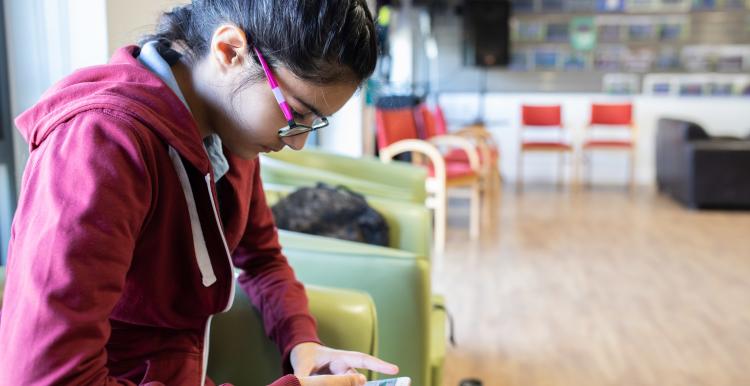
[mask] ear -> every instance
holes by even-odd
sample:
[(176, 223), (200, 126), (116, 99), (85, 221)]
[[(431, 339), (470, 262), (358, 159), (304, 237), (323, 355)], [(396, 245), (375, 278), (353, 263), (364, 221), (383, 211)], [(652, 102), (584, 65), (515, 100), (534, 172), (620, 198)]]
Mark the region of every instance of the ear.
[(210, 56), (222, 72), (229, 72), (233, 70), (240, 69), (244, 64), (245, 59), (249, 49), (246, 36), (242, 29), (232, 24), (226, 24), (217, 28), (212, 37), (210, 49)]

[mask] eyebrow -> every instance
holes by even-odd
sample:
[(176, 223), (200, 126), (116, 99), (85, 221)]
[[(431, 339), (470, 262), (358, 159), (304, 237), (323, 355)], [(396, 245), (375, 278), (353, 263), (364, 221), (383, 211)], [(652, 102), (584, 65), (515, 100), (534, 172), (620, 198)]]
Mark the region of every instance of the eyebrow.
[(313, 113), (317, 116), (321, 118), (325, 118), (326, 116), (321, 113), (320, 112), (317, 108), (298, 97), (294, 96), (293, 97), (294, 99), (302, 104)]

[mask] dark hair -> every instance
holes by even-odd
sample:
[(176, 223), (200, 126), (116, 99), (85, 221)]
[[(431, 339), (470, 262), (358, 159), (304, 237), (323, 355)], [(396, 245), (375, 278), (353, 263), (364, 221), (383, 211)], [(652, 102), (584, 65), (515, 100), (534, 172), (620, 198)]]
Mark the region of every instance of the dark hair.
[[(361, 82), (373, 73), (377, 58), (377, 47), (374, 22), (365, 0), (193, 0), (190, 4), (177, 7), (161, 16), (156, 32), (142, 39), (141, 43), (151, 40), (167, 41), (183, 47), (192, 58), (203, 58), (208, 52), (213, 33), (217, 27), (224, 23), (234, 24), (244, 31), (250, 44), (258, 48), (272, 67), (283, 65), (299, 78), (321, 84), (341, 80), (356, 80)], [(257, 56), (251, 55), (257, 63)]]

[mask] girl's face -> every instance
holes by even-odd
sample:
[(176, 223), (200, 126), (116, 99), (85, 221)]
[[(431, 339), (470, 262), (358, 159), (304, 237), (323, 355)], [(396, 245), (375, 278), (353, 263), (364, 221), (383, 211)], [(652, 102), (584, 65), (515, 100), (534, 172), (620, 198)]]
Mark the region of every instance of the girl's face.
[[(223, 143), (233, 154), (246, 159), (252, 159), (262, 152), (278, 151), (287, 146), (296, 150), (303, 149), (308, 133), (283, 138), (278, 135), (279, 129), (286, 127), (287, 122), (264, 75), (259, 79), (240, 89), (237, 85), (245, 84), (249, 73), (263, 72), (247, 53), (253, 51), (247, 45), (242, 31), (232, 26), (222, 26), (214, 34), (210, 57), (201, 66), (199, 72), (203, 81), (204, 95), (211, 95), (205, 118), (211, 131), (219, 135)], [(359, 83), (347, 79), (336, 83), (321, 85), (300, 79), (283, 66), (273, 70), (273, 74), (283, 95), (293, 111), (295, 122), (308, 126), (318, 117), (328, 117), (340, 110), (356, 91)]]
[[(304, 147), (308, 133), (283, 138), (278, 135), (278, 130), (288, 125), (268, 83), (264, 80), (258, 81), (239, 91), (226, 101), (226, 107), (222, 115), (227, 118), (220, 124), (213, 128), (230, 150), (235, 154), (243, 158), (254, 158), (258, 153), (281, 150), (285, 145), (297, 151)], [(310, 126), (317, 117), (328, 117), (341, 109), (357, 89), (357, 83), (339, 83), (327, 85), (318, 85), (298, 78), (285, 68), (280, 68), (273, 72), (280, 88), (293, 112), (294, 118), (297, 123)]]

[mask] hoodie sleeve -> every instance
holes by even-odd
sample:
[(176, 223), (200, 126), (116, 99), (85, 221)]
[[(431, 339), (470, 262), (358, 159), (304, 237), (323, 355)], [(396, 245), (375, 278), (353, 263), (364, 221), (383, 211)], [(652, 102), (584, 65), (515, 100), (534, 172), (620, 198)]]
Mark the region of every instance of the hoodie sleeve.
[(133, 385), (108, 375), (106, 345), (111, 330), (108, 318), (121, 295), (133, 253), (135, 240), (150, 206), (151, 188), (139, 142), (134, 130), (124, 129), (126, 123), (103, 112), (90, 111), (76, 116), (55, 128), (38, 148), (33, 149), (24, 174), (24, 180), (12, 231), (5, 295), (0, 324), (0, 383), (4, 385)]
[(292, 371), (289, 359), (290, 352), (298, 344), (306, 342), (320, 342), (316, 332), (316, 323), (309, 311), (307, 297), (303, 286), (297, 279), (285, 256), (282, 254), (277, 232), (271, 211), (267, 204), (260, 177), (260, 168), (257, 164), (253, 176), (253, 192), (250, 206), (249, 223), (238, 247), (233, 254), (234, 264), (243, 271), (239, 278), (240, 284), (262, 315), (266, 333), (277, 345), (282, 354), (284, 371), (288, 373)]

